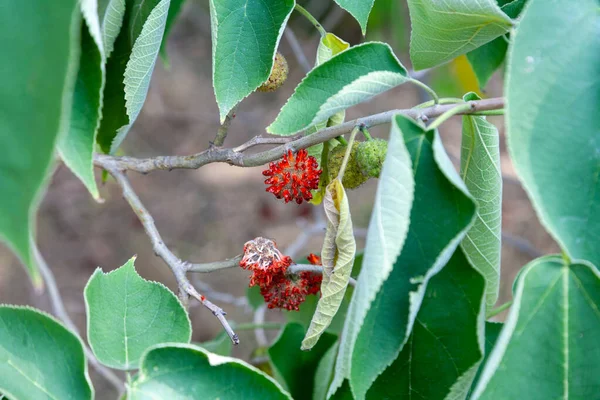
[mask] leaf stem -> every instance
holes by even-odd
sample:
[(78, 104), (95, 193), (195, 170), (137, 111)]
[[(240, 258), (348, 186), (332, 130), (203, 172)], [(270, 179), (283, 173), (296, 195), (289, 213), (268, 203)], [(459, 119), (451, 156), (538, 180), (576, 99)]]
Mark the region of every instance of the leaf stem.
[(363, 128), (361, 131), (364, 136), (368, 141), (373, 140), (373, 138), (366, 128)]
[(481, 111), (475, 112), (469, 115), (482, 116), (500, 115), (504, 115), (505, 113), (505, 109), (498, 109), (500, 110), (495, 110)]
[(411, 78), (410, 77), (409, 81), (414, 84), (418, 86), (430, 94), (430, 95), (433, 99), (434, 105), (440, 104), (439, 103), (440, 99), (435, 91), (424, 83), (418, 80)]
[(297, 11), (310, 21), (319, 32), (322, 37), (326, 35), (327, 33), (318, 20), (303, 7), (298, 4), (295, 5), (295, 10)]
[(453, 116), (470, 110), (474, 108), (474, 106), (471, 102), (467, 102), (469, 103), (460, 104), (448, 110), (442, 114), (429, 125), (428, 129), (432, 130), (437, 128), (444, 122)]
[(361, 125), (356, 125), (351, 132), (347, 148), (340, 168), (337, 179), (338, 179), (343, 182), (343, 179), (344, 173), (348, 163), (352, 150), (353, 145), (356, 135), (361, 128)]
[(347, 145), (348, 143), (344, 137), (342, 136), (338, 136), (337, 138), (336, 136), (336, 140), (337, 140), (343, 145)]
[(512, 305), (513, 301), (511, 300), (491, 310), (487, 313), (486, 318), (487, 319), (491, 318), (499, 314), (507, 309)]
[[(464, 101), (463, 99), (459, 98), (455, 98), (449, 97), (451, 98), (439, 98), (438, 100), (438, 104), (454, 104), (463, 103)], [(435, 101), (433, 100), (429, 100), (429, 101), (419, 104), (413, 107), (413, 109), (425, 108), (434, 106), (435, 105)]]

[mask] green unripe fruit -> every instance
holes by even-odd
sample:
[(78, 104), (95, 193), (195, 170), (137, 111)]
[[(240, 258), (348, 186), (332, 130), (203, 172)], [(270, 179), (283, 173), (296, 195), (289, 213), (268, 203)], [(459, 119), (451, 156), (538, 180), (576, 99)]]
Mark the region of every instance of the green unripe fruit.
[(356, 161), (361, 171), (365, 176), (378, 178), (387, 153), (387, 141), (380, 139), (374, 139), (360, 143), (357, 150)]
[[(356, 188), (368, 180), (369, 177), (363, 174), (356, 161), (359, 144), (360, 143), (356, 142), (353, 145), (349, 159), (347, 164), (342, 182), (343, 186), (347, 189), (352, 189)], [(327, 168), (328, 166), (329, 181), (331, 181), (337, 177), (339, 173), (347, 147), (347, 145), (338, 145), (331, 150), (329, 154)]]
[(272, 71), (267, 81), (262, 84), (262, 85), (256, 89), (261, 92), (272, 92), (276, 90), (283, 85), (287, 78), (288, 74), (288, 65), (286, 60), (282, 54), (278, 52), (275, 57)]

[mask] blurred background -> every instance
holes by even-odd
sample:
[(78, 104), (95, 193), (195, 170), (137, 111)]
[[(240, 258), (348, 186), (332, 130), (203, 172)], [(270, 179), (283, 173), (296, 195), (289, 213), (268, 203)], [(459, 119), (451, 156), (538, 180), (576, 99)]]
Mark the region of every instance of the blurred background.
[[(319, 254), (324, 231), (319, 225), (320, 211), (315, 212), (310, 205), (283, 204), (266, 191), (261, 168), (242, 168), (221, 164), (210, 164), (198, 170), (158, 171), (145, 176), (129, 173), (134, 188), (153, 216), (166, 244), (182, 259), (197, 262), (209, 262), (233, 257), (241, 253), (245, 242), (257, 236), (270, 237), (299, 263), (311, 252)], [(133, 255), (137, 254), (136, 268), (144, 278), (159, 281), (176, 291), (176, 284), (170, 270), (154, 253), (141, 225), (122, 197), (116, 184), (110, 180), (100, 188), (104, 203), (96, 203), (76, 177), (59, 162), (38, 214), (37, 236), (40, 250), (54, 273), (68, 312), (84, 336), (86, 323), (83, 288), (97, 266), (108, 272), (122, 265)], [(188, 0), (168, 39), (168, 63), (157, 62), (147, 100), (141, 114), (123, 146), (123, 153), (139, 157), (192, 154), (207, 148), (218, 127), (218, 111), (212, 88), (210, 18), (206, 1)], [(503, 208), (502, 284), (499, 304), (510, 301), (512, 280), (523, 265), (540, 254), (559, 251), (557, 247), (540, 225), (526, 195), (518, 181), (506, 152), (503, 117), (488, 117), (500, 130), (504, 179)], [(276, 93), (255, 93), (241, 103), (225, 143), (225, 147), (234, 147), (261, 133), (274, 118), (305, 73), (301, 53), (293, 50), (295, 42), (312, 66), (319, 38), (318, 32), (294, 12), (289, 25), (293, 34), (286, 33), (279, 48), (287, 59), (290, 69), (289, 81)], [(377, 0), (370, 19), (367, 37), (362, 37), (358, 24), (332, 1), (312, 0), (301, 2), (325, 27), (353, 45), (369, 39), (388, 42), (404, 65), (411, 69), (408, 54), (410, 26), (406, 2), (399, 0)], [(275, 309), (256, 314), (245, 300), (249, 273), (236, 268), (205, 274), (196, 274), (192, 281), (201, 292), (227, 311), (229, 320), (240, 323), (256, 320), (284, 321), (284, 312)], [(460, 97), (468, 91), (475, 91), (484, 97), (502, 96), (502, 71), (497, 72), (484, 91), (480, 90), (467, 59), (463, 56), (450, 63), (417, 76), (445, 97)], [(23, 268), (5, 246), (0, 245), (0, 303), (27, 304), (51, 312), (48, 294), (34, 291)], [(347, 111), (347, 120), (396, 108), (408, 108), (430, 99), (415, 86), (405, 84)], [(368, 224), (377, 182), (373, 179), (361, 187), (348, 193), (355, 227), (359, 236), (359, 250), (364, 244), (364, 231)], [(195, 303), (190, 309), (194, 342), (212, 340), (221, 330), (220, 323), (204, 308)], [(457, 166), (460, 154), (461, 118), (455, 117), (441, 127), (440, 132), (448, 153)], [(233, 356), (260, 362), (254, 351), (265, 338), (249, 330), (239, 332), (241, 343), (233, 352)], [(116, 391), (92, 369), (91, 373), (98, 399), (115, 399)], [(379, 126), (370, 131), (375, 137), (388, 138), (389, 126)], [(272, 341), (278, 332), (267, 332), (266, 342)]]

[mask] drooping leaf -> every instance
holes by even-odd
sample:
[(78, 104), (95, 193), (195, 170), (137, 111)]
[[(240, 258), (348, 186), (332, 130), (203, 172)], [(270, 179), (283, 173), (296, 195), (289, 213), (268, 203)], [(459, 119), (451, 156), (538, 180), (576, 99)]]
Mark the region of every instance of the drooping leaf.
[(470, 264), (462, 250), (458, 248), (446, 266), (429, 281), (422, 303), (417, 315), (411, 335), (396, 359), (377, 379), (366, 395), (368, 399), (397, 398), (410, 398), (414, 396), (420, 399), (465, 399), (484, 353), (485, 289), (485, 280)]
[(223, 356), (230, 356), (232, 351), (232, 343), (229, 337), (226, 332), (222, 332), (222, 333), (212, 340), (200, 343), (199, 346), (212, 353)]
[(268, 79), (272, 69), (277, 48), (289, 17), (295, 6), (295, 0), (249, 0), (242, 2), (235, 0), (210, 0), (213, 61), (213, 85), (222, 123), (231, 109), (243, 99), (253, 92)]
[(310, 399), (312, 395), (316, 377), (315, 373), (320, 360), (336, 341), (337, 336), (329, 333), (324, 333), (320, 341), (308, 352), (300, 350), (300, 346), (306, 332), (303, 326), (297, 323), (288, 323), (275, 342), (268, 350), (269, 357), (276, 377), (280, 380), (294, 399)]
[(270, 133), (281, 135), (291, 135), (324, 121), (338, 112), (371, 98), (407, 81), (407, 72), (395, 56), (388, 44), (373, 42), (368, 42), (345, 50), (313, 69), (296, 88), (294, 93), (280, 112), (276, 119), (266, 130)]
[(361, 27), (362, 34), (365, 35), (367, 30), (367, 23), (369, 19), (369, 15), (374, 4), (376, 0), (334, 0), (337, 4), (348, 12), (357, 20)]
[(323, 279), (321, 285), (321, 296), (307, 332), (302, 344), (302, 350), (310, 350), (317, 342), (326, 329), (331, 323), (343, 300), (351, 273), (356, 251), (356, 247), (347, 195), (340, 180), (336, 178), (327, 186), (324, 202), (324, 208), (327, 220), (327, 227), (321, 254), (323, 269)]
[(81, 342), (77, 337), (52, 317), (32, 308), (0, 305), (0, 392), (14, 400), (24, 399), (31, 400), (62, 399), (93, 399), (93, 391)]
[[(395, 360), (410, 335), (429, 280), (434, 275), (439, 272), (449, 259), (473, 222), (476, 208), (475, 203), (447, 156), (436, 131), (428, 131), (407, 117), (398, 114), (395, 119), (411, 157), (415, 184), (413, 205), (411, 209), (409, 230), (401, 252), (371, 305), (357, 334), (355, 345), (352, 350), (349, 370), (350, 384), (356, 397), (361, 399), (380, 373)], [(377, 352), (368, 351), (372, 348), (378, 348)]]
[(0, 157), (0, 238), (16, 254), (27, 269), (35, 286), (42, 286), (42, 280), (32, 256), (30, 242), (35, 236), (35, 216), (50, 170), (56, 139), (68, 130), (75, 79), (79, 57), (80, 14), (77, 0), (67, 0), (61, 3), (60, 7), (51, 2), (36, 0), (27, 2), (4, 2), (0, 14), (0, 36), (3, 40), (3, 55), (0, 59), (0, 148), (4, 150)]
[(416, 0), (408, 0), (412, 27), (410, 50), (410, 57), (414, 68), (418, 70), (436, 66), (475, 49), (506, 33), (512, 26), (512, 21), (507, 15), (503, 13), (494, 0), (474, 0), (468, 1), (456, 0), (438, 1)]
[(333, 379), (333, 373), (339, 345), (339, 341), (336, 341), (327, 351), (322, 357), (319, 362), (315, 374), (315, 381), (312, 399), (315, 400), (327, 400), (327, 392), (332, 379)]
[(342, 384), (342, 380), (350, 376), (352, 354), (359, 330), (378, 291), (389, 275), (396, 260), (401, 251), (408, 231), (415, 186), (412, 169), (411, 157), (406, 147), (402, 131), (405, 121), (393, 118), (392, 122), (387, 153), (380, 176), (368, 230), (365, 252), (362, 267), (346, 319), (338, 356), (333, 387), (337, 388)]
[(597, 0), (586, 0), (575, 2), (564, 0), (545, 1), (531, 0), (512, 39), (513, 45), (509, 55), (506, 89), (508, 148), (516, 170), (537, 212), (541, 222), (571, 258), (581, 258), (600, 265), (600, 178), (600, 88), (600, 17)]
[(145, 100), (163, 36), (170, 0), (127, 0), (123, 25), (114, 45), (114, 49), (106, 65), (106, 82), (103, 96), (104, 100), (103, 115), (97, 138), (98, 143), (104, 153), (115, 153), (120, 146), (140, 112)]
[(78, 73), (74, 91), (69, 131), (58, 142), (58, 149), (64, 162), (86, 187), (96, 201), (100, 198), (94, 175), (93, 154), (95, 148), (96, 136), (102, 114), (102, 97), (105, 75), (104, 46), (102, 42), (101, 28), (96, 11), (96, 0), (85, 0), (81, 4), (85, 22), (81, 30), (81, 49)]
[(110, 56), (114, 48), (115, 41), (121, 30), (125, 13), (126, 5), (126, 0), (98, 0), (98, 13), (101, 25), (102, 39), (104, 47), (104, 52), (106, 59)]
[(587, 399), (596, 397), (600, 390), (600, 365), (595, 361), (600, 359), (600, 349), (597, 338), (600, 333), (600, 275), (596, 267), (584, 261), (565, 262), (560, 256), (546, 256), (530, 262), (519, 276), (513, 305), (494, 348), (488, 359), (472, 398), (477, 399), (524, 398), (533, 400), (550, 399)]
[[(482, 116), (463, 116), (463, 121), (461, 151), (461, 169), (460, 174), (468, 189), (478, 204), (477, 217), (473, 225), (461, 243), (466, 255), (472, 266), (486, 278), (486, 302), (488, 310), (493, 307), (498, 297), (500, 278), (501, 232), (502, 178), (500, 163), (500, 157), (499, 136), (497, 128)], [(479, 96), (474, 93), (469, 93), (462, 98), (466, 101), (479, 100)]]
[(171, 0), (167, 16), (167, 19), (165, 24), (164, 35), (160, 50), (160, 54), (163, 60), (168, 64), (167, 45), (167, 40), (169, 36), (171, 30), (183, 7), (185, 0)]
[(273, 379), (261, 371), (239, 359), (221, 356), (210, 353), (197, 346), (182, 344), (163, 344), (154, 347), (144, 354), (141, 361), (139, 377), (133, 383), (129, 389), (129, 400), (178, 399), (225, 399), (229, 400), (258, 399), (264, 400), (279, 399), (291, 399), (288, 393)]
[(84, 292), (88, 318), (88, 340), (95, 355), (100, 362), (112, 368), (127, 370), (138, 368), (141, 355), (150, 347), (156, 344), (167, 342), (178, 342), (189, 343), (191, 336), (191, 326), (187, 313), (175, 295), (162, 284), (145, 280), (138, 275), (134, 267), (134, 257), (123, 266), (109, 273), (103, 273), (99, 267), (89, 280)]

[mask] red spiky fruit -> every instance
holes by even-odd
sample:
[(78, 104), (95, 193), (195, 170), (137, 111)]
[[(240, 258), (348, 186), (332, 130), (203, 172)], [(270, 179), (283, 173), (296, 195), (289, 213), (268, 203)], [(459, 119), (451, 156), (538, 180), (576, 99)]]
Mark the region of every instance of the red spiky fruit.
[(271, 162), (268, 169), (263, 171), (263, 175), (268, 177), (265, 182), (269, 187), (265, 190), (274, 194), (278, 199), (282, 199), (287, 203), (293, 200), (300, 204), (304, 201), (308, 201), (312, 199), (311, 190), (318, 189), (319, 179), (322, 172), (319, 168), (317, 160), (313, 156), (309, 156), (305, 149), (301, 149), (295, 154), (290, 150), (277, 162)]

